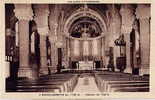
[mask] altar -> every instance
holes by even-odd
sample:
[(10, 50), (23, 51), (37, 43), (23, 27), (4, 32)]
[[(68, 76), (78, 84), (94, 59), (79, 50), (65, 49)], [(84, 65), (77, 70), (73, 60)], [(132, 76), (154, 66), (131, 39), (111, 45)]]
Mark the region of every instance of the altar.
[(93, 70), (94, 68), (94, 62), (92, 61), (79, 61), (79, 70)]

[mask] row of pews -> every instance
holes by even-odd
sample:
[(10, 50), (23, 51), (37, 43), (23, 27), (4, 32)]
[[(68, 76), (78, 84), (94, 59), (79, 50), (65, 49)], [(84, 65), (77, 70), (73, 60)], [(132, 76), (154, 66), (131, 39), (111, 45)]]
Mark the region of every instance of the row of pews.
[(149, 76), (137, 76), (130, 74), (117, 72), (113, 72), (103, 71), (105, 72), (95, 73), (95, 79), (98, 89), (102, 92), (149, 92)]
[(55, 93), (68, 92), (72, 92), (74, 89), (77, 83), (78, 79), (78, 75), (76, 74), (66, 73), (68, 74), (54, 74), (45, 76), (41, 76), (40, 78), (36, 80), (23, 79), (13, 80), (15, 81), (11, 80), (7, 80), (6, 83), (6, 92), (50, 92)]

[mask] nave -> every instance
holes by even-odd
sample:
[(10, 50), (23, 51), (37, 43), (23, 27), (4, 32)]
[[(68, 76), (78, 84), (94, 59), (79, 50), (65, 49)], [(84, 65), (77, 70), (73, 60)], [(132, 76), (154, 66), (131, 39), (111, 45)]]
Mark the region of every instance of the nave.
[(48, 75), (45, 76), (41, 76), (38, 80), (20, 79), (14, 81), (10, 80), (7, 80), (7, 84), (6, 87), (7, 87), (6, 91), (9, 92), (49, 92), (53, 93), (76, 92), (82, 93), (95, 92), (148, 92), (149, 90), (149, 76), (140, 76), (124, 73), (117, 72), (101, 71), (94, 71), (87, 73), (88, 72), (82, 73), (80, 71), (76, 73), (68, 73), (66, 72)]
[(54, 93), (59, 92), (81, 92), (79, 93), (88, 92), (149, 92), (150, 60), (150, 49), (151, 29), (150, 31), (151, 15), (151, 4), (77, 4), (15, 4), (5, 4), (5, 43), (5, 67), (6, 91), (9, 92), (50, 92)]

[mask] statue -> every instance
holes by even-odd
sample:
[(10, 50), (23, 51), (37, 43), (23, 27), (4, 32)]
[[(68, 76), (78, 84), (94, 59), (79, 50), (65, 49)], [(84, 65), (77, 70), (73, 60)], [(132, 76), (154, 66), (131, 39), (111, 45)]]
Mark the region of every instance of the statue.
[(90, 37), (88, 33), (87, 34), (88, 29), (85, 24), (84, 26), (82, 36), (82, 38), (86, 38)]

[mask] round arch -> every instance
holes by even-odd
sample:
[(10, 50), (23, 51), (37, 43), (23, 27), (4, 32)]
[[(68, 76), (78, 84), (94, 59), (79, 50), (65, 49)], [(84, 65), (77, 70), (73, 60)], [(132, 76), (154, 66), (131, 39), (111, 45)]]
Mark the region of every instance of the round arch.
[(102, 35), (104, 35), (105, 31), (106, 33), (107, 28), (106, 24), (104, 20), (99, 13), (91, 9), (86, 6), (87, 7), (81, 7), (72, 13), (71, 15), (66, 21), (64, 25), (64, 35), (66, 36), (70, 36), (69, 31), (69, 29), (74, 21), (82, 17), (88, 17), (96, 20), (99, 24), (102, 30), (101, 36)]

